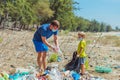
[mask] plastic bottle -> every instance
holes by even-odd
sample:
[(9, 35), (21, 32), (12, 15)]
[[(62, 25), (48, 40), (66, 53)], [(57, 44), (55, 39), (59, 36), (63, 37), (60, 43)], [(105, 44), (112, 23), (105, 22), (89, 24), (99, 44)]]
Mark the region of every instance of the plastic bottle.
[(20, 73), (16, 73), (13, 75), (9, 75), (9, 79), (12, 80), (17, 80), (20, 75), (18, 74)]
[(79, 80), (80, 78), (80, 74), (76, 73), (78, 72), (72, 71), (70, 72), (72, 73), (70, 73), (74, 80)]
[(5, 72), (1, 73), (3, 74), (3, 78), (6, 80), (9, 80), (9, 75)]
[(2, 77), (0, 77), (0, 80), (6, 80)]
[(58, 55), (57, 61), (60, 62), (61, 61), (61, 57), (59, 56)]
[(51, 80), (63, 80), (63, 79), (60, 73), (57, 68), (52, 68), (50, 72), (50, 76)]

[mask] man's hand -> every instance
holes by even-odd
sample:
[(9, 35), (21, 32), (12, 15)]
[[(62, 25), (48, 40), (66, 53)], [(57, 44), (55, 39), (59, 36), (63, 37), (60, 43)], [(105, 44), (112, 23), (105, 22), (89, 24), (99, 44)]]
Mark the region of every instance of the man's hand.
[(51, 49), (55, 52), (60, 53), (60, 48), (55, 46), (51, 46)]
[(55, 47), (51, 45), (50, 48), (55, 52), (57, 52), (56, 47)]
[(56, 48), (55, 46), (55, 51), (58, 53), (62, 54), (62, 52), (58, 46)]

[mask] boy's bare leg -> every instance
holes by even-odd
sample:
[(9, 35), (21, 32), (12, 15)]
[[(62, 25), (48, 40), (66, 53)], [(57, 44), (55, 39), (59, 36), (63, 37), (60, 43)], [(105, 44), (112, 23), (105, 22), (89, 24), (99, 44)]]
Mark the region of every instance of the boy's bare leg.
[(81, 64), (81, 73), (84, 74), (85, 72), (85, 68), (84, 64)]

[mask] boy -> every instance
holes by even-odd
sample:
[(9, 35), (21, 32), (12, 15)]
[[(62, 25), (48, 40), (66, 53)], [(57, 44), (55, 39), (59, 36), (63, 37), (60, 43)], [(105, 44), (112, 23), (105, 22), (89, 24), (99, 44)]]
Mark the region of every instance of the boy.
[(78, 35), (78, 37), (80, 41), (78, 45), (77, 52), (77, 54), (79, 57), (77, 68), (78, 71), (80, 67), (81, 69), (81, 74), (82, 76), (85, 72), (85, 64), (84, 66), (85, 62), (85, 59), (86, 55), (85, 51), (86, 45), (86, 41), (84, 40), (85, 36), (85, 33), (83, 32), (79, 32)]

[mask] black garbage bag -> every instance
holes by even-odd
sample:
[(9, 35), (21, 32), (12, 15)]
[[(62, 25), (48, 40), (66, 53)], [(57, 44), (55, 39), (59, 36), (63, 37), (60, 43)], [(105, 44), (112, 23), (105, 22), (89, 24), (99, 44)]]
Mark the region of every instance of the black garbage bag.
[(72, 60), (68, 63), (65, 65), (65, 69), (67, 70), (71, 70), (69, 71), (73, 70), (77, 72), (81, 71), (80, 70), (80, 66), (78, 69), (78, 65), (79, 57), (77, 57), (77, 51), (74, 51), (73, 54)]

